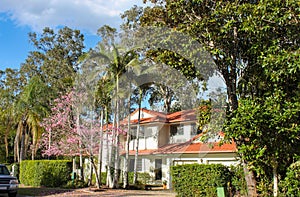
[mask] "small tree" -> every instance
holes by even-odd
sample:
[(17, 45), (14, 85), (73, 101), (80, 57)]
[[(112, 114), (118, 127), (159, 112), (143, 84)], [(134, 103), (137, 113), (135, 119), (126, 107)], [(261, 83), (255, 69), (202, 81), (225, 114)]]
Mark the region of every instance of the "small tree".
[[(42, 125), (46, 131), (43, 135), (43, 140), (41, 146), (43, 149), (43, 155), (51, 156), (52, 155), (58, 156), (59, 155), (67, 155), (76, 156), (80, 153), (85, 153), (89, 156), (92, 166), (95, 170), (97, 183), (98, 187), (101, 185), (96, 165), (94, 159), (95, 154), (100, 151), (99, 142), (101, 140), (99, 136), (100, 130), (100, 126), (97, 120), (92, 118), (94, 116), (90, 114), (79, 114), (79, 111), (75, 111), (75, 116), (73, 109), (78, 109), (78, 106), (74, 106), (76, 105), (75, 98), (82, 98), (83, 96), (71, 92), (55, 100), (56, 105), (52, 109), (52, 115), (48, 118), (44, 119)], [(91, 110), (90, 113), (94, 113)]]

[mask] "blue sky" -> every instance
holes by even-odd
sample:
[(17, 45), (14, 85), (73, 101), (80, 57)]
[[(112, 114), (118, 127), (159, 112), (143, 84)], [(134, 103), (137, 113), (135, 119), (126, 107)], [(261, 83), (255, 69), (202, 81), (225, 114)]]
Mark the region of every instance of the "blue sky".
[(85, 36), (85, 45), (89, 48), (94, 47), (100, 39), (96, 34), (97, 29), (103, 25), (107, 24), (114, 27), (118, 27), (122, 22), (120, 14), (134, 5), (143, 5), (141, 0), (50, 0), (46, 1), (42, 0), (1, 0), (0, 9), (0, 70), (3, 70), (7, 68), (19, 68), (21, 63), (23, 63), (28, 55), (29, 51), (34, 50), (33, 46), (29, 43), (28, 33), (31, 32), (41, 33), (44, 27), (50, 27), (55, 30), (59, 27), (67, 26), (74, 29), (79, 29)]
[[(144, 0), (46, 0), (1, 0), (0, 7), (0, 70), (4, 70), (7, 68), (13, 68), (18, 69), (27, 57), (30, 51), (34, 50), (33, 46), (29, 43), (28, 34), (30, 32), (42, 33), (43, 28), (48, 27), (56, 30), (60, 27), (67, 26), (71, 28), (80, 30), (85, 36), (85, 45), (87, 49), (95, 47), (95, 46), (100, 39), (96, 34), (98, 28), (106, 24), (118, 28), (122, 21), (120, 14), (129, 9), (134, 5), (145, 6), (142, 2)], [(214, 89), (217, 87), (225, 87), (223, 80), (219, 77), (214, 77), (212, 81), (209, 83), (210, 89)]]

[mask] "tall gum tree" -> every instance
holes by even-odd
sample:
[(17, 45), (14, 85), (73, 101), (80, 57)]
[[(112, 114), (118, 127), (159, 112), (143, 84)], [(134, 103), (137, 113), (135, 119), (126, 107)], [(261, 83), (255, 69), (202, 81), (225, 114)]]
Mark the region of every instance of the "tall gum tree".
[[(238, 108), (238, 93), (237, 89), (239, 80), (243, 81), (248, 90), (255, 91), (263, 84), (257, 81), (257, 74), (261, 73), (262, 67), (259, 58), (263, 52), (276, 43), (282, 48), (297, 48), (299, 43), (299, 33), (297, 32), (299, 28), (299, 2), (295, 1), (264, 0), (262, 1), (231, 1), (191, 0), (187, 1), (175, 0), (151, 0), (151, 2), (156, 3), (154, 7), (144, 9), (143, 13), (140, 19), (142, 25), (149, 25), (166, 26), (189, 34), (197, 39), (209, 51), (225, 81), (227, 88), (227, 93), (229, 105), (229, 110), (232, 112)], [(256, 195), (255, 184), (251, 184), (251, 179), (246, 179), (250, 197)], [(237, 140), (238, 144), (245, 144), (245, 140), (242, 136)]]

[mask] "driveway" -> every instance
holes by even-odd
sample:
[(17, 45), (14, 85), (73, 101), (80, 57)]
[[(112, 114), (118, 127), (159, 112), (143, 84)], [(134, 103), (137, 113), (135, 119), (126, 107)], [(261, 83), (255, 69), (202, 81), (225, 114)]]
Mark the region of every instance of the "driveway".
[[(92, 191), (87, 188), (83, 188), (85, 189), (78, 189), (71, 191), (60, 192), (55, 194), (51, 193), (50, 194), (38, 195), (39, 196), (56, 197), (60, 197), (64, 196), (65, 197), (70, 196), (87, 197), (91, 196), (112, 197), (116, 196), (119, 197), (148, 197), (157, 197), (155, 196), (162, 197), (175, 197), (176, 193), (172, 191), (168, 190), (163, 190), (159, 189), (153, 190), (133, 190), (113, 189), (105, 189), (98, 191)], [(17, 197), (29, 197), (31, 196), (21, 195), (18, 194)], [(0, 197), (9, 197), (5, 194), (0, 194)]]
[(149, 191), (141, 190), (130, 190), (112, 189), (108, 189), (100, 191), (94, 192), (87, 189), (79, 189), (81, 190), (77, 190), (63, 194), (51, 195), (51, 197), (62, 196), (78, 196), (83, 197), (96, 196), (111, 197), (115, 196), (122, 197), (144, 197), (146, 196), (153, 197), (157, 196), (162, 197), (174, 197), (177, 195), (173, 192), (168, 190), (147, 190)]

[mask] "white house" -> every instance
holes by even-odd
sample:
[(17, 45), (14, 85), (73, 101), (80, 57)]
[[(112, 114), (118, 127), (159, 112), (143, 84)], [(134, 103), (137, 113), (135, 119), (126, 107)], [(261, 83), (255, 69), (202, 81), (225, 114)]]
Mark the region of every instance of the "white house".
[[(215, 139), (211, 139), (206, 143), (201, 142), (200, 138), (202, 134), (197, 130), (195, 110), (188, 110), (167, 114), (153, 111), (145, 109), (141, 109), (141, 118), (140, 122), (141, 130), (139, 140), (138, 163), (138, 171), (150, 173), (154, 180), (158, 182), (165, 180), (167, 181), (167, 187), (170, 188), (171, 184), (170, 167), (173, 165), (193, 163), (202, 163), (206, 164), (215, 163), (220, 163), (226, 165), (235, 165), (238, 161), (236, 151), (236, 147), (234, 143), (230, 144), (224, 144), (219, 147), (219, 140), (223, 137), (220, 133)], [(130, 164), (129, 169), (133, 171), (136, 142), (135, 134), (136, 132), (138, 116), (138, 109), (131, 114), (132, 130), (132, 138), (130, 142), (130, 149), (129, 153), (130, 159)], [(127, 120), (123, 120), (125, 125)]]

